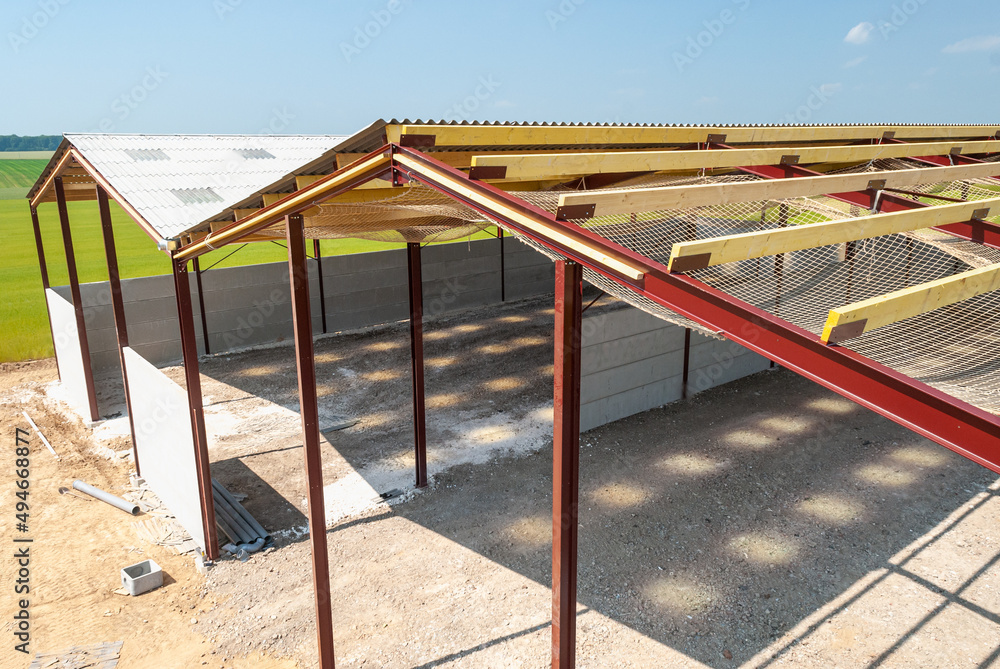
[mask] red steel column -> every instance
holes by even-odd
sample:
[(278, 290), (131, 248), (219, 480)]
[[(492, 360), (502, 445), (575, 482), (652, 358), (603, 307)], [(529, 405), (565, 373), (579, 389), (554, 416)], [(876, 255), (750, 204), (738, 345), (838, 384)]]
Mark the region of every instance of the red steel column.
[(132, 407), (127, 371), (123, 352), (125, 347), (129, 346), (128, 336), (114, 236), (107, 192), (99, 185), (96, 189), (104, 242), (114, 317), (126, 404), (133, 446), (133, 454), (137, 476), (141, 475)]
[(501, 302), (506, 302), (505, 291), (505, 250), (504, 233), (503, 228), (497, 225), (497, 236), (500, 246), (500, 280)]
[(204, 294), (202, 280), (202, 272), (200, 266), (199, 257), (192, 258), (192, 268), (195, 272), (196, 284), (203, 338), (204, 350), (205, 354), (210, 354), (209, 334), (207, 324), (207, 316), (205, 308)]
[(30, 211), (36, 245), (36, 251), (39, 262), (40, 271), (43, 289), (43, 297), (45, 304), (50, 332), (54, 351), (55, 345), (54, 334), (52, 330), (51, 314), (49, 308), (47, 293), (50, 286), (39, 220), (36, 207), (31, 207)]
[(96, 421), (100, 418), (98, 406), (84, 312), (74, 252), (62, 177), (56, 177), (54, 182), (67, 266), (72, 297), (75, 311), (87, 393), (91, 420)]
[(211, 480), (210, 463), (205, 425), (201, 383), (187, 263), (182, 261), (172, 261), (175, 293), (177, 303), (182, 352), (194, 447), (206, 548), (206, 557), (211, 560), (218, 559), (219, 551)]
[(582, 290), (582, 265), (568, 261), (557, 261), (555, 276), (555, 330), (553, 477), (552, 646), (552, 669), (570, 669), (575, 667), (579, 472)]
[(421, 248), (419, 243), (407, 243), (407, 260), (409, 283), (412, 388), (414, 413), (414, 430), (416, 473), (416, 487), (425, 487), (427, 483), (424, 365), (422, 328), (422, 296)]
[(334, 669), (335, 663), (330, 587), (330, 578), (324, 498), (312, 322), (310, 312), (309, 281), (302, 215), (286, 216), (286, 232), (292, 302), (295, 346), (308, 494), (308, 520), (312, 555), (319, 659), (320, 669)]
[(325, 299), (325, 294), (322, 261), (322, 252), (320, 239), (313, 239), (314, 256), (317, 265), (318, 285), (319, 300), (321, 320), (322, 333), (326, 334), (328, 329)]

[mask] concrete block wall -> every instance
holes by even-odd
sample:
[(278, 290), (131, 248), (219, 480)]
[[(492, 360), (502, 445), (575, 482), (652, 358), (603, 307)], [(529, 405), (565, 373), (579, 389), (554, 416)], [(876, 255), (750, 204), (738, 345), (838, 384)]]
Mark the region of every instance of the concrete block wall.
[[(615, 303), (587, 310), (583, 324), (581, 430), (587, 430), (682, 398), (685, 330), (625, 304)], [(215, 353), (291, 339), (292, 329), (287, 263), (213, 270), (202, 275), (210, 351)], [(329, 333), (403, 320), (408, 317), (406, 255), (403, 249), (323, 258), (323, 271)], [(424, 247), (422, 255), (425, 315), (430, 316), (500, 302), (499, 239)], [(181, 357), (172, 276), (156, 276), (122, 281), (131, 348), (158, 367), (177, 362)], [(688, 391), (689, 395), (767, 368), (769, 361), (735, 344), (691, 332)], [(553, 262), (509, 236), (504, 239), (507, 300), (553, 294)], [(94, 372), (118, 371), (119, 361), (107, 282), (81, 285)], [(317, 266), (310, 261), (313, 331), (321, 332)], [(199, 351), (205, 350), (196, 296), (193, 302)], [(68, 286), (55, 289), (69, 301)], [(192, 291), (196, 291), (194, 275), (189, 275)]]
[[(685, 337), (685, 328), (664, 321), (631, 306), (613, 306), (584, 316), (582, 332), (581, 430), (585, 431), (682, 398)], [(688, 395), (693, 394), (768, 368), (771, 364), (767, 359), (727, 340), (719, 340), (692, 331), (689, 352)]]
[[(210, 353), (217, 353), (290, 339), (292, 332), (288, 263), (277, 263), (211, 270), (202, 274)], [(406, 249), (322, 258), (328, 332), (367, 327), (409, 318)], [(424, 313), (427, 317), (500, 302), (500, 240), (491, 239), (427, 246), (422, 251)], [(160, 367), (182, 359), (172, 276), (157, 276), (123, 280), (122, 288), (131, 347), (145, 359)], [(96, 373), (119, 370), (119, 363), (110, 294), (107, 282), (81, 285), (92, 362)], [(512, 237), (504, 237), (506, 300), (514, 300), (539, 294), (552, 294), (554, 278), (553, 265), (548, 259)], [(317, 264), (309, 262), (314, 333), (322, 332)], [(189, 272), (199, 352), (205, 350), (194, 274)], [(66, 299), (71, 300), (68, 286), (54, 289)]]

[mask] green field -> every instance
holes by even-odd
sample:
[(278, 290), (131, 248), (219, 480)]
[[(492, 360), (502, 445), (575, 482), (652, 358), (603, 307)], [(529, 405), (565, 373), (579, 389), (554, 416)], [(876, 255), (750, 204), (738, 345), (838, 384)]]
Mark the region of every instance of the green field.
[(8, 199), (23, 198), (45, 166), (48, 161), (43, 159), (6, 160), (0, 158), (0, 199)]
[[(0, 303), (0, 319), (5, 331), (0, 341), (0, 362), (42, 358), (53, 355), (34, 239), (27, 200), (21, 197), (17, 199), (0, 199), (0, 237), (4, 240), (5, 251), (0, 268), (0, 283), (6, 296)], [(127, 278), (166, 274), (170, 271), (168, 258), (113, 201), (111, 207), (121, 276)], [(107, 281), (103, 241), (96, 202), (69, 202), (68, 208), (78, 269), (81, 282)], [(39, 214), (50, 282), (52, 286), (66, 285), (68, 281), (64, 250), (55, 203), (40, 205)], [(287, 251), (277, 244), (263, 242), (248, 244), (216, 266), (221, 268), (287, 260)], [(325, 256), (399, 248), (401, 244), (346, 239), (322, 241), (322, 251)], [(0, 175), (24, 173), (7, 167), (9, 163), (34, 164), (34, 174), (27, 173), (29, 187), (34, 181), (47, 161), (23, 160), (0, 160)], [(233, 246), (209, 253), (201, 258), (201, 268), (207, 268), (239, 247)], [(474, 238), (487, 237), (490, 233), (479, 233)]]

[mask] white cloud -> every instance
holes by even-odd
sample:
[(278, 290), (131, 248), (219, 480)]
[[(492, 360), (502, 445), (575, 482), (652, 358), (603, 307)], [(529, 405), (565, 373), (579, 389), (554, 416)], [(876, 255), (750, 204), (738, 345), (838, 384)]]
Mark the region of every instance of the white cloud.
[(871, 23), (866, 21), (858, 24), (851, 29), (843, 40), (848, 43), (861, 45), (869, 41), (871, 33), (874, 29), (874, 25)]
[(506, 99), (502, 99), (495, 102), (493, 107), (500, 108), (512, 108), (516, 106), (512, 101)]
[(832, 95), (838, 93), (843, 87), (842, 83), (823, 83), (819, 88), (822, 93), (826, 95)]
[(702, 105), (707, 104), (713, 104), (719, 101), (719, 97), (703, 96), (695, 102)]
[(988, 36), (977, 36), (964, 39), (945, 47), (941, 52), (950, 54), (957, 53), (963, 53), (981, 51), (991, 51), (1000, 48), (1000, 35), (992, 35)]
[(869, 56), (865, 55), (853, 59), (844, 63), (843, 68), (852, 68), (857, 66), (864, 62)]

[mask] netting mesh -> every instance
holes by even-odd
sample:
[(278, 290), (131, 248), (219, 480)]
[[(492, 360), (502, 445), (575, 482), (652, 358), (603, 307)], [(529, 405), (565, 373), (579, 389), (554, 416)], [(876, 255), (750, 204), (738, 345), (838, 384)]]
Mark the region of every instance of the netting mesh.
[[(724, 264), (690, 272), (693, 277), (750, 304), (816, 334), (820, 334), (830, 309), (999, 262), (1000, 252), (929, 230), (893, 235)], [(842, 344), (876, 361), (994, 413), (1000, 413), (1000, 361), (994, 352), (1000, 338), (1000, 292), (992, 293), (882, 328)], [(667, 264), (674, 243), (870, 215), (867, 209), (824, 196), (734, 203), (680, 210), (646, 211), (574, 221), (579, 225), (655, 261)], [(1000, 187), (995, 180), (975, 179), (914, 187), (911, 194), (892, 194), (934, 206), (949, 202), (932, 196), (971, 201), (1000, 197)], [(840, 173), (908, 169), (921, 166), (908, 160), (876, 160)], [(637, 306), (674, 322), (684, 321), (659, 307), (628, 300)], [(553, 211), (552, 194), (530, 194), (524, 198)], [(690, 183), (715, 183), (732, 177), (688, 177)], [(628, 290), (612, 285), (605, 288), (627, 299)]]
[[(383, 197), (362, 202), (326, 202), (315, 207), (305, 214), (306, 237), (311, 238), (356, 238), (387, 242), (418, 242), (422, 243), (451, 241), (465, 238), (494, 224), (481, 214), (434, 190), (419, 184), (414, 184), (399, 190), (390, 197)], [(284, 225), (266, 229), (265, 234), (284, 238)], [(367, 191), (357, 190), (362, 196)]]
[[(893, 235), (719, 265), (691, 272), (692, 276), (739, 299), (816, 334), (820, 334), (830, 309), (990, 264), (1000, 263), (1000, 252), (929, 230)], [(1000, 413), (1000, 360), (993, 352), (1000, 338), (1000, 292), (991, 293), (884, 327), (842, 343), (863, 355), (993, 413)], [(572, 221), (651, 260), (667, 264), (674, 243), (869, 215), (868, 209), (823, 196), (722, 204), (679, 210), (644, 211)], [(425, 242), (457, 240), (496, 223), (479, 213), (427, 187), (415, 183), (390, 197), (350, 203), (324, 203), (305, 218), (310, 238), (354, 237), (393, 242)], [(1000, 183), (988, 178), (913, 186), (908, 193), (896, 192), (892, 195), (937, 206), (952, 200), (972, 201), (1000, 197)], [(712, 336), (718, 335), (593, 271), (584, 271), (586, 281), (649, 313)], [(753, 181), (759, 177), (742, 174), (681, 176), (645, 175), (615, 185), (615, 189)], [(834, 172), (840, 174), (912, 169), (927, 166), (907, 159), (878, 159)], [(513, 195), (554, 214), (564, 189), (518, 192)], [(511, 233), (552, 260), (563, 258), (557, 253), (507, 228)], [(283, 237), (283, 230), (276, 229), (268, 233)]]

